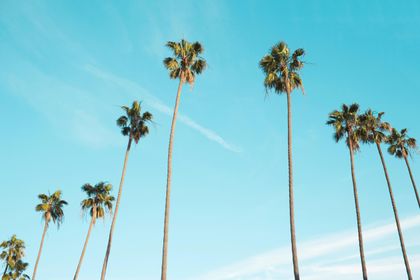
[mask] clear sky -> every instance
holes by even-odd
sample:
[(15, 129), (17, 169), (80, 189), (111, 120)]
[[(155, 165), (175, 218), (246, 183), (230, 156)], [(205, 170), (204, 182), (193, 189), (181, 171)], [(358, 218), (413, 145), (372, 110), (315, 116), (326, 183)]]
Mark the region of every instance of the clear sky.
[[(343, 143), (334, 144), (331, 128), (325, 125), (328, 113), (344, 103), (359, 102), (362, 108), (386, 112), (385, 118), (397, 128), (407, 127), (411, 136), (420, 138), (418, 118), (420, 83), (420, 3), (416, 1), (314, 1), (228, 1), (214, 0), (192, 1), (27, 1), (1, 0), (0, 5), (0, 172), (2, 200), (0, 207), (0, 239), (4, 240), (15, 233), (26, 242), (29, 271), (33, 269), (43, 227), (41, 216), (34, 211), (38, 194), (61, 189), (69, 205), (65, 210), (65, 222), (59, 230), (52, 225), (48, 232), (38, 274), (40, 280), (69, 280), (74, 273), (88, 227), (88, 217), (81, 215), (80, 202), (84, 197), (80, 186), (106, 180), (118, 188), (126, 142), (114, 122), (123, 113), (118, 106), (129, 104), (135, 99), (142, 100), (143, 109), (155, 114), (149, 133), (131, 152), (108, 270), (108, 279), (158, 279), (160, 274), (167, 149), (171, 116), (178, 82), (169, 79), (161, 61), (171, 53), (163, 46), (169, 40), (202, 41), (209, 66), (192, 89), (184, 87), (175, 141), (169, 256), (169, 279), (174, 280), (223, 280), (292, 279), (288, 216), (286, 102), (285, 96), (266, 95), (258, 62), (273, 44), (284, 39), (292, 49), (305, 47), (307, 64), (302, 73), (307, 94), (293, 93), (296, 229), (302, 279), (360, 279), (356, 224), (348, 151)], [(356, 158), (356, 174), (358, 182), (369, 279), (385, 280), (406, 279), (386, 184), (376, 149), (364, 145)], [(404, 162), (385, 155), (404, 231), (414, 277), (420, 279), (420, 216)], [(110, 219), (95, 225), (79, 279), (98, 279), (103, 261)], [(420, 183), (420, 159), (416, 156), (410, 160), (414, 174)]]

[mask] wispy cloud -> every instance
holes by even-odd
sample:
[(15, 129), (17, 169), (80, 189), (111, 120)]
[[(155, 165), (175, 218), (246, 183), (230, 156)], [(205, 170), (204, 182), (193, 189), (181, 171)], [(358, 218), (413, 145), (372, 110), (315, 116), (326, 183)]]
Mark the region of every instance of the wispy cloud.
[[(130, 80), (105, 71), (94, 66), (87, 64), (84, 69), (96, 77), (108, 82), (112, 83), (122, 88), (134, 97), (142, 96), (143, 101), (156, 110), (168, 116), (172, 116), (173, 109), (151, 94), (144, 88), (137, 83)], [(236, 153), (240, 153), (241, 149), (229, 143), (222, 137), (214, 131), (199, 124), (191, 118), (180, 113), (179, 116), (179, 121), (198, 132), (209, 140), (218, 144), (228, 150)]]
[[(305, 279), (317, 280), (334, 279), (346, 280), (356, 278), (361, 274), (359, 256), (349, 249), (356, 248), (358, 243), (356, 231), (346, 231), (306, 242), (300, 244), (300, 254), (301, 272)], [(291, 265), (289, 245), (281, 248), (252, 257), (196, 277), (190, 278), (197, 280), (250, 280), (292, 279), (290, 269)], [(370, 276), (383, 280), (399, 279), (404, 273), (405, 269), (398, 246), (380, 242), (396, 233), (394, 221), (385, 224), (368, 227), (364, 232), (364, 241), (368, 244), (381, 243), (376, 244), (377, 248), (366, 251)], [(405, 232), (420, 228), (420, 216), (416, 215), (402, 220), (402, 226)], [(413, 274), (416, 270), (420, 271), (420, 254), (410, 256)], [(418, 243), (412, 242), (407, 244), (409, 248), (419, 247)], [(397, 254), (389, 256), (390, 251)]]
[[(94, 97), (91, 97), (88, 91), (46, 74), (29, 63), (25, 63), (25, 72), (21, 73), (13, 68), (9, 68), (9, 72), (0, 79), (0, 84), (4, 84), (10, 93), (20, 97), (47, 120), (59, 133), (63, 137), (69, 137), (79, 142), (92, 148), (102, 148), (112, 146), (117, 146), (121, 144), (121, 138), (115, 130), (113, 126), (103, 121), (101, 114), (95, 109), (102, 101)], [(101, 111), (106, 111), (107, 109), (104, 105)]]

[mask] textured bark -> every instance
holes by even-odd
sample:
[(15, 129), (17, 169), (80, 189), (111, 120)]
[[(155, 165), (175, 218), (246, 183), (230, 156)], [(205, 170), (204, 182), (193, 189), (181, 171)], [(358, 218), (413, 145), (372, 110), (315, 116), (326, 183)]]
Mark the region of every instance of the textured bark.
[(45, 236), (48, 228), (49, 220), (50, 220), (49, 215), (47, 218), (46, 216), (44, 228), (40, 245), (38, 254), (34, 268), (33, 274), (31, 279), (34, 280), (36, 279), (36, 275), (39, 262), (43, 247)]
[(351, 165), (351, 171), (353, 186), (355, 204), (357, 220), (358, 234), (359, 245), (359, 249), (361, 261), (363, 277), (364, 280), (368, 279), (366, 266), (364, 252), (363, 239), (362, 232), (362, 228), (360, 216), (360, 212), (359, 205), (358, 196), (354, 166), (354, 160), (353, 147), (351, 141), (349, 141), (349, 146)]
[(418, 203), (419, 209), (420, 207), (420, 201), (419, 194), (417, 190), (416, 184), (411, 170), (407, 157), (408, 156), (404, 156), (404, 159), (406, 163), (412, 183), (416, 197)]
[(111, 249), (112, 242), (114, 230), (118, 213), (121, 196), (126, 172), (126, 168), (128, 160), (130, 150), (132, 142), (132, 140), (131, 136), (130, 136), (127, 147), (123, 166), (122, 174), (120, 182), (118, 194), (117, 199), (115, 206), (115, 209), (111, 225), (106, 253), (105, 256), (102, 270), (101, 275), (101, 280), (104, 280), (105, 278), (107, 267), (109, 257)]
[(76, 280), (78, 277), (80, 270), (84, 257), (89, 239), (90, 237), (91, 231), (96, 220), (96, 206), (94, 206), (91, 220), (86, 238), (84, 245), (79, 261), (75, 274), (73, 279)]
[(288, 164), (289, 186), (289, 205), (290, 223), (291, 241), (292, 253), (294, 276), (295, 280), (299, 280), (300, 278), (299, 272), (297, 251), (296, 244), (295, 228), (294, 215), (294, 202), (293, 179), (293, 172), (292, 149), (292, 123), (291, 100), (291, 95), (290, 90), (287, 94), (287, 105), (288, 127)]
[(379, 155), (380, 155), (381, 160), (387, 182), (390, 197), (394, 214), (396, 224), (398, 232), (401, 248), (403, 256), (407, 274), (409, 280), (412, 280), (413, 278), (411, 274), (411, 270), (409, 262), (406, 251), (402, 232), (401, 228), (397, 209), (393, 194), (392, 188), (389, 177), (385, 162), (380, 145), (379, 143), (376, 143)]
[(169, 225), (170, 205), (171, 182), (172, 172), (172, 155), (174, 135), (175, 134), (176, 120), (180, 99), (183, 83), (183, 73), (181, 75), (178, 88), (173, 116), (172, 120), (168, 152), (167, 178), (166, 197), (165, 207), (164, 226), (164, 233), (163, 242), (162, 257), (161, 280), (166, 280), (167, 274), (167, 266), (168, 244)]

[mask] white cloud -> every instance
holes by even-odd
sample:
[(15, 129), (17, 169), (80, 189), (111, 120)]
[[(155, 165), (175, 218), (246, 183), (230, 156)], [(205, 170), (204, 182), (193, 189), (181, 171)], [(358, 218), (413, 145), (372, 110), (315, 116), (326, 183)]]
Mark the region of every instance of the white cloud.
[[(99, 78), (104, 80), (115, 84), (120, 87), (124, 89), (134, 97), (138, 97), (139, 92), (143, 99), (143, 101), (156, 110), (168, 116), (172, 116), (173, 109), (165, 104), (160, 100), (152, 95), (145, 89), (137, 83), (125, 78), (120, 77), (108, 72), (106, 72), (94, 66), (90, 65), (85, 66), (86, 71)], [(184, 124), (195, 130), (211, 141), (218, 143), (219, 145), (228, 150), (236, 153), (240, 153), (242, 151), (239, 148), (229, 143), (225, 140), (218, 134), (214, 131), (199, 124), (187, 116), (180, 113), (179, 116), (179, 121)]]
[[(303, 279), (320, 280), (332, 279), (341, 280), (360, 278), (361, 274), (359, 255), (354, 253), (358, 245), (357, 232), (353, 230), (327, 236), (299, 244), (299, 260), (301, 265), (300, 270)], [(281, 248), (257, 255), (199, 276), (190, 278), (196, 280), (221, 280), (292, 279), (291, 262), (291, 255), (289, 245)], [(367, 228), (364, 232), (365, 247), (376, 247), (366, 252), (368, 272), (371, 279), (391, 280), (400, 279), (405, 272), (405, 268), (398, 245), (388, 245), (388, 237), (397, 234), (394, 221), (389, 223)], [(406, 218), (401, 221), (402, 227), (405, 233), (420, 228), (420, 216)], [(409, 256), (413, 273), (420, 272), (420, 254)], [(410, 249), (419, 247), (418, 240), (405, 245)], [(391, 251), (394, 255), (388, 256)]]

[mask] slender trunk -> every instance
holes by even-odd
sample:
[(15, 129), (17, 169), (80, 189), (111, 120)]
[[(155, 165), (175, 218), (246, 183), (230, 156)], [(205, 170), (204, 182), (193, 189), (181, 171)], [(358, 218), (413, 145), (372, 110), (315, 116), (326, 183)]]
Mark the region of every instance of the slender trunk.
[(351, 141), (349, 141), (349, 146), (351, 165), (351, 171), (353, 186), (356, 211), (357, 221), (358, 233), (359, 247), (361, 262), (363, 275), (363, 279), (366, 280), (368, 279), (366, 266), (364, 252), (363, 239), (362, 232), (362, 228), (360, 216), (360, 211), (359, 207), (358, 194), (357, 190), (355, 173), (354, 168), (354, 160), (353, 147)]
[(8, 267), (9, 267), (9, 265), (7, 262), (3, 275), (3, 277), (6, 275)]
[(300, 278), (299, 272), (297, 251), (296, 244), (295, 228), (294, 217), (294, 203), (293, 180), (293, 173), (292, 150), (292, 123), (291, 100), (291, 94), (289, 91), (287, 94), (287, 104), (288, 126), (288, 164), (289, 186), (289, 202), (290, 224), (291, 239), (292, 253), (293, 264), (294, 276), (295, 280), (299, 280)]
[(92, 216), (88, 231), (84, 245), (79, 261), (75, 274), (73, 279), (76, 280), (78, 277), (85, 253), (90, 236), (92, 228), (95, 223), (96, 219), (96, 206), (94, 206), (93, 209)]
[(402, 232), (401, 228), (397, 209), (393, 194), (392, 188), (389, 177), (385, 162), (380, 145), (379, 143), (376, 143), (378, 151), (380, 156), (384, 171), (387, 182), (389, 192), (392, 205), (394, 213), (395, 220), (399, 236), (400, 243), (403, 256), (407, 274), (409, 280), (413, 280), (411, 273), (411, 271), (409, 261), (407, 256)]
[(115, 206), (115, 209), (111, 225), (111, 227), (109, 235), (108, 243), (105, 256), (102, 270), (101, 275), (101, 280), (104, 280), (105, 278), (107, 267), (109, 257), (111, 248), (114, 229), (118, 213), (121, 196), (126, 172), (126, 168), (128, 160), (130, 150), (132, 142), (132, 139), (130, 135), (126, 151), (125, 156), (121, 178), (119, 188), (117, 199)]
[(412, 183), (415, 192), (416, 198), (420, 209), (420, 201), (419, 194), (417, 190), (416, 184), (411, 170), (407, 157), (408, 156), (404, 156), (404, 159), (406, 163), (409, 173)]
[(39, 262), (43, 247), (45, 236), (47, 231), (50, 218), (46, 216), (44, 228), (40, 245), (38, 254), (34, 268), (33, 274), (31, 279), (34, 280), (35, 280), (37, 270)]
[(175, 132), (176, 120), (180, 99), (183, 83), (183, 74), (181, 74), (176, 99), (174, 111), (172, 120), (168, 152), (167, 178), (166, 197), (165, 207), (164, 226), (164, 233), (163, 242), (162, 257), (161, 280), (166, 280), (167, 274), (167, 266), (168, 244), (169, 218), (170, 212), (170, 199), (171, 187), (172, 165), (172, 155), (174, 134)]

